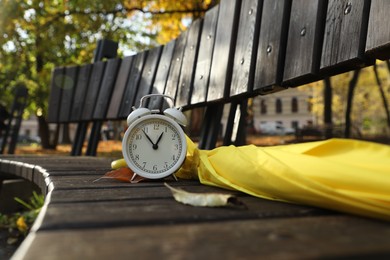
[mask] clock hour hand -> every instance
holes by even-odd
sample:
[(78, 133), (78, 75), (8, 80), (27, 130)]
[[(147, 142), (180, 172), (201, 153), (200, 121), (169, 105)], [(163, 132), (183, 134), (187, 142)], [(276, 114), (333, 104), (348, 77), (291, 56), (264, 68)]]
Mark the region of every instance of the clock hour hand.
[(160, 141), (162, 137), (164, 132), (162, 132), (159, 137), (157, 141), (153, 146), (153, 149), (158, 149), (158, 144)]
[(144, 134), (151, 143), (153, 145), (153, 149), (156, 149), (154, 148), (155, 144), (154, 143), (144, 130), (142, 128), (142, 130)]

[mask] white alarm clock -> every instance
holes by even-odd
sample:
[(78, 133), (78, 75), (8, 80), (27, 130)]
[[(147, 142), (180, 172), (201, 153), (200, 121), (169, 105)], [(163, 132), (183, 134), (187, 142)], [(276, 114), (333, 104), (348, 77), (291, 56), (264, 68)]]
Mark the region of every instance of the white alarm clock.
[(162, 97), (171, 99), (173, 104), (173, 99), (169, 96), (158, 94), (150, 94), (141, 98), (139, 108), (133, 110), (127, 118), (128, 129), (126, 131), (122, 143), (122, 150), (123, 156), (128, 166), (135, 174), (133, 178), (137, 175), (150, 179), (157, 179), (164, 178), (173, 174), (181, 167), (186, 157), (187, 147), (185, 135), (181, 126), (185, 126), (187, 121), (180, 108), (171, 107), (164, 110), (162, 115), (160, 110), (153, 110), (143, 107), (144, 100), (153, 97)]

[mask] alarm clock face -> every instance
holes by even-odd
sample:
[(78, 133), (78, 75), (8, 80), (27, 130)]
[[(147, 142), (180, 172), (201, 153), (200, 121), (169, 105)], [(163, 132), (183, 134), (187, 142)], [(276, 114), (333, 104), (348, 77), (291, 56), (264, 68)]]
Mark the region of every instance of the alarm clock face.
[(123, 155), (129, 167), (137, 174), (144, 177), (152, 179), (164, 178), (172, 174), (180, 168), (186, 156), (186, 141), (184, 133), (180, 126), (173, 120), (162, 115), (153, 114), (140, 117), (132, 123), (127, 130), (124, 137), (122, 147)]

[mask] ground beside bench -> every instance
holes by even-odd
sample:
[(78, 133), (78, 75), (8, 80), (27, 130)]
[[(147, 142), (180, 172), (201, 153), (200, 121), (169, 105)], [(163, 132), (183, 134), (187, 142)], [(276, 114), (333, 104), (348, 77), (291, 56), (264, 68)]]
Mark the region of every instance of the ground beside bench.
[[(136, 258), (147, 259), (161, 257), (172, 259), (198, 259), (202, 257), (218, 259), (288, 258), (292, 259), (342, 257), (390, 257), (390, 225), (384, 222), (362, 218), (315, 208), (268, 201), (237, 193), (238, 197), (248, 208), (202, 208), (183, 205), (176, 202), (161, 181), (130, 184), (105, 179), (97, 182), (92, 182), (109, 170), (110, 159), (83, 157), (1, 156), (0, 161), (0, 174), (12, 174), (31, 180), (40, 186), (43, 192), (47, 193), (45, 206), (26, 240), (14, 255), (14, 259), (105, 259), (109, 258), (122, 259)], [(217, 191), (230, 192), (202, 185), (195, 181), (181, 181), (169, 184), (195, 192)]]

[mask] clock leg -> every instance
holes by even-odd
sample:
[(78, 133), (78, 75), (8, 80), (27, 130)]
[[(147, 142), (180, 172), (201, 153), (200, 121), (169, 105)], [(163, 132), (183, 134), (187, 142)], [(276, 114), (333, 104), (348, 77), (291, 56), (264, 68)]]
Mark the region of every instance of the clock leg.
[(134, 173), (130, 181), (131, 182), (133, 182), (137, 175), (138, 174)]

